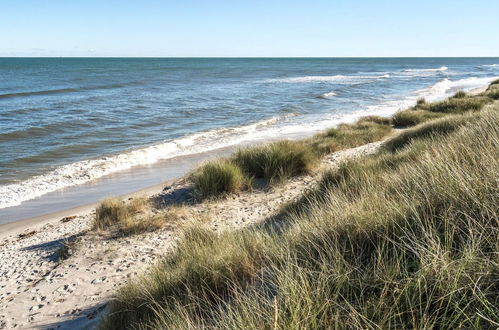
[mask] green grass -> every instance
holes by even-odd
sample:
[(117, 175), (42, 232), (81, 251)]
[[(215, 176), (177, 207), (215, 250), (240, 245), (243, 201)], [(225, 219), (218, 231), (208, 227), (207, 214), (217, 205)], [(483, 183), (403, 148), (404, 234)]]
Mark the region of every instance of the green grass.
[(427, 102), (425, 98), (420, 98), (418, 99), (417, 99), (416, 103), (416, 107), (422, 107), (428, 104), (427, 103)]
[(445, 114), (436, 112), (432, 112), (424, 110), (418, 110), (408, 109), (406, 110), (400, 111), (393, 115), (392, 120), (394, 126), (399, 127), (405, 127), (414, 126), (424, 122), (445, 116)]
[[(499, 323), (499, 261), (497, 252), (499, 244), (499, 104), (482, 111), (465, 110), (462, 102), (457, 111), (445, 111), (446, 117), (420, 124), (389, 139), (376, 155), (348, 161), (325, 173), (316, 188), (283, 209), (275, 226), (270, 222), (250, 229), (214, 233), (208, 229), (194, 228), (186, 231), (177, 249), (150, 271), (119, 289), (109, 306), (110, 311), (101, 327), (105, 329), (137, 328), (290, 329), (495, 329)], [(333, 139), (339, 148), (392, 134), (389, 124), (367, 119), (350, 125), (344, 125), (303, 142), (318, 157), (322, 152), (314, 143), (330, 143)], [(248, 153), (245, 173), (257, 173), (263, 157)], [(358, 130), (368, 132), (357, 139)], [(452, 98), (461, 101), (472, 97)]]
[(120, 289), (110, 306), (110, 313), (102, 328), (149, 328), (284, 329), (341, 329), (416, 328), (420, 329), (493, 328), (499, 320), (497, 305), (499, 298), (497, 248), (499, 244), (499, 187), (497, 182), (499, 163), (499, 116), (496, 110), (473, 114), (474, 120), (457, 125), (443, 136), (441, 129), (429, 129), (431, 123), (414, 128), (412, 132), (413, 142), (401, 145), (393, 151), (385, 149), (375, 156), (352, 161), (324, 176), (318, 193), (300, 201), (300, 210), (285, 212), (285, 226), (278, 232), (269, 232), (262, 228), (217, 234), (196, 228), (187, 232), (176, 252), (169, 256), (149, 273)]
[(429, 110), (433, 112), (449, 113), (456, 114), (461, 114), (468, 111), (478, 111), (482, 109), (490, 100), (489, 98), (481, 96), (472, 96), (474, 97), (453, 98), (443, 101), (433, 103), (429, 105)]
[(352, 124), (341, 124), (334, 128), (328, 130), (321, 134), (319, 134), (312, 138), (306, 140), (313, 150), (320, 155), (322, 155), (337, 151), (355, 147), (381, 140), (392, 133), (391, 119), (377, 116), (369, 116), (361, 118), (356, 122)]
[(361, 119), (354, 124), (340, 124), (337, 128), (333, 128), (326, 131), (326, 137), (335, 139), (334, 144), (340, 146), (340, 148), (349, 148), (380, 140), (391, 132), (391, 127), (385, 123), (381, 123), (367, 119), (367, 120)]
[(222, 197), (232, 193), (236, 193), (251, 186), (252, 179), (257, 178), (263, 179), (270, 185), (278, 184), (294, 177), (312, 172), (323, 155), (336, 151), (361, 145), (382, 139), (392, 133), (391, 119), (377, 116), (370, 116), (361, 118), (353, 124), (342, 124), (335, 128), (310, 138), (294, 141), (280, 141), (266, 144), (261, 146), (244, 148), (239, 150), (228, 159), (212, 161), (201, 166), (192, 173), (190, 177), (194, 185), (195, 194), (198, 198), (203, 199)]
[(397, 150), (416, 140), (430, 137), (435, 139), (439, 136), (445, 135), (455, 130), (461, 126), (477, 118), (471, 115), (465, 116), (449, 116), (431, 121), (413, 128), (407, 130), (390, 139), (384, 144), (384, 148), (393, 151)]
[(455, 93), (453, 97), (454, 98), (464, 98), (468, 95), (463, 91), (459, 91)]
[(499, 98), (499, 85), (490, 86), (493, 87), (486, 91), (485, 95), (490, 98), (496, 100), (498, 100)]
[(208, 162), (202, 165), (191, 174), (191, 180), (194, 184), (195, 190), (195, 194), (199, 199), (213, 198), (229, 194), (230, 193), (236, 193), (248, 188), (250, 185), (250, 180), (241, 170), (236, 164), (224, 159), (222, 160), (216, 160)]
[(278, 183), (295, 176), (310, 173), (318, 162), (318, 156), (304, 143), (300, 141), (281, 141), (265, 145), (261, 147), (253, 147), (239, 150), (232, 156), (232, 161), (240, 167), (247, 176), (258, 178), (262, 178), (271, 184)]
[(96, 209), (96, 215), (92, 227), (94, 229), (103, 230), (127, 221), (132, 215), (128, 208), (120, 199), (112, 197), (104, 199)]

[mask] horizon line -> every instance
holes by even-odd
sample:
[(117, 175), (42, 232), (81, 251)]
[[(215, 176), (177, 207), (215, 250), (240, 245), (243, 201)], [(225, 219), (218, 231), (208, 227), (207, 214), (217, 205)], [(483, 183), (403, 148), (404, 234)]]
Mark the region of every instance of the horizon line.
[(226, 59), (230, 58), (239, 59), (280, 59), (284, 58), (289, 59), (305, 59), (309, 58), (326, 59), (332, 59), (339, 58), (337, 59), (356, 58), (499, 58), (499, 56), (0, 56), (0, 58), (71, 58), (157, 58), (172, 59), (176, 58), (181, 59), (191, 58), (195, 59), (208, 58), (215, 58)]

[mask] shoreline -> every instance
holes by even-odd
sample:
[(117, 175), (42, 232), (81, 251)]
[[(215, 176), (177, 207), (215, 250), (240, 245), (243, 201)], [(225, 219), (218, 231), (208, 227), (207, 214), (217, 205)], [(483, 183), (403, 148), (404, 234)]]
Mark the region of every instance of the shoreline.
[[(38, 216), (32, 217), (3, 224), (0, 224), (0, 240), (4, 239), (8, 236), (29, 230), (36, 230), (38, 227), (42, 227), (52, 222), (54, 222), (66, 217), (79, 216), (84, 216), (92, 213), (100, 202), (95, 202), (64, 210), (53, 212)], [(141, 190), (118, 196), (121, 199), (126, 199), (142, 195), (153, 196), (161, 192), (166, 185), (170, 184), (175, 180), (171, 180), (141, 189)]]
[[(151, 197), (140, 221), (158, 215), (162, 222), (162, 226), (127, 236), (120, 231), (91, 229), (95, 218), (94, 203), (5, 225), (0, 236), (0, 303), (4, 309), (0, 316), (0, 328), (53, 328), (64, 329), (95, 328), (103, 317), (109, 312), (108, 303), (117, 289), (144, 274), (167, 254), (175, 249), (185, 229), (197, 225), (217, 233), (263, 225), (270, 219), (278, 219), (283, 216), (283, 206), (300, 199), (308, 191), (315, 189), (325, 171), (337, 168), (345, 161), (366, 157), (378, 152), (386, 140), (405, 130), (389, 121), (390, 132), (374, 142), (361, 144), (343, 149), (334, 149), (324, 154), (316, 168), (306, 174), (292, 177), (281, 184), (267, 188), (241, 191), (220, 199), (191, 200), (193, 185), (185, 176), (144, 188), (138, 191), (121, 195), (121, 199), (144, 195)], [(484, 90), (485, 86), (467, 93), (477, 94)], [(210, 152), (208, 156), (217, 157), (221, 156)]]
[[(195, 223), (201, 224), (218, 232), (256, 225), (271, 216), (278, 213), (282, 205), (295, 199), (316, 184), (321, 177), (322, 172), (319, 168), (311, 174), (294, 178), (281, 186), (266, 190), (246, 191), (226, 199), (183, 204), (187, 201), (185, 192), (191, 185), (181, 178), (173, 181), (166, 190), (162, 190), (164, 184), (156, 185), (149, 193), (163, 191), (156, 196), (163, 200), (171, 200), (167, 207), (172, 209), (170, 223), (163, 228), (131, 236), (115, 236), (90, 229), (94, 214), (92, 210), (70, 219), (62, 221), (62, 213), (31, 228), (21, 236), (14, 234), (14, 230), (8, 235), (2, 235), (0, 242), (0, 305), (4, 306), (0, 317), (0, 328), (16, 326), (23, 328), (50, 328), (67, 329), (94, 328), (105, 313), (107, 303), (116, 289), (131, 279), (144, 273), (163, 256), (175, 248), (183, 229)], [(321, 160), (320, 169), (337, 167), (342, 161), (368, 155), (377, 151), (383, 142), (379, 141), (331, 153)], [(69, 256), (58, 259), (58, 252), (69, 246)], [(34, 219), (29, 219), (23, 224), (28, 224)]]
[[(177, 161), (190, 163), (189, 168), (183, 168), (184, 173), (155, 184), (117, 196), (119, 199), (126, 199), (135, 196), (144, 195), (151, 197), (160, 193), (164, 187), (170, 185), (174, 182), (179, 180), (183, 177), (198, 164), (211, 158), (216, 158), (228, 155), (238, 148), (282, 139), (282, 137), (274, 137), (276, 138), (266, 140), (246, 142), (234, 145), (190, 155), (176, 157), (158, 163), (168, 163)], [(52, 222), (56, 222), (65, 217), (86, 215), (94, 211), (96, 207), (105, 196), (96, 201), (76, 206), (39, 215), (19, 219), (0, 224), (0, 239), (5, 239), (8, 235), (17, 234), (21, 232), (43, 226)], [(471, 89), (467, 93), (474, 95), (484, 92), (489, 85), (485, 85)], [(119, 174), (127, 173), (134, 170), (132, 169)], [(72, 189), (78, 189), (80, 186), (73, 186)]]

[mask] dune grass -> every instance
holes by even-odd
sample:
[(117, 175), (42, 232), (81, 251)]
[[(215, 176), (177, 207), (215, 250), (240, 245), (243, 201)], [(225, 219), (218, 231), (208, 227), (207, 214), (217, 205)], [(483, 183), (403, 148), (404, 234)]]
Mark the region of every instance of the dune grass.
[(359, 119), (355, 124), (340, 124), (337, 128), (333, 128), (326, 131), (325, 136), (328, 138), (334, 138), (336, 144), (342, 148), (348, 148), (380, 140), (382, 138), (392, 131), (388, 123), (379, 119), (373, 120), (368, 117)]
[(469, 113), (465, 116), (452, 116), (417, 126), (387, 141), (385, 147), (375, 156), (350, 161), (324, 175), (317, 189), (286, 209), (279, 231), (268, 230), (269, 226), (219, 234), (196, 227), (186, 232), (177, 251), (168, 256), (149, 273), (120, 289), (111, 303), (109, 316), (101, 326), (105, 329), (133, 328), (300, 329), (371, 329), (388, 328), (447, 329), (464, 328), (479, 329), (496, 327), (499, 323), (499, 267), (497, 256), (499, 241), (499, 171), (499, 105), (486, 111)]
[[(479, 329), (494, 328), (499, 325), (499, 263), (497, 256), (499, 243), (499, 104), (482, 111), (468, 106), (470, 95), (452, 99), (463, 101), (454, 111), (443, 105), (445, 117), (423, 123), (387, 140), (377, 155), (347, 161), (337, 169), (326, 171), (316, 188), (283, 209), (277, 226), (270, 223), (247, 229), (217, 233), (196, 226), (186, 231), (175, 253), (170, 254), (150, 271), (119, 289), (109, 306), (110, 312), (100, 327), (104, 329), (142, 328), (285, 329)], [(326, 145), (337, 139), (333, 148), (342, 148), (392, 134), (389, 123), (371, 119), (340, 127), (306, 140), (317, 158), (328, 148), (317, 147), (318, 142)], [(263, 173), (262, 167), (251, 168), (263, 158), (248, 153), (244, 173)], [(435, 103), (425, 103), (420, 106), (430, 109)], [(359, 137), (357, 129), (369, 133)]]
[(497, 100), (499, 99), (499, 82), (498, 84), (492, 85), (489, 86), (489, 87), (484, 94), (486, 96), (492, 99)]
[(490, 102), (490, 99), (484, 96), (473, 96), (471, 97), (450, 98), (446, 100), (430, 104), (429, 111), (436, 112), (457, 114), (462, 113), (469, 111), (478, 111), (482, 109), (484, 105)]
[(294, 176), (310, 173), (318, 162), (318, 157), (309, 146), (300, 141), (280, 141), (265, 145), (261, 147), (252, 147), (238, 150), (232, 157), (232, 161), (239, 166), (246, 175), (256, 178), (262, 178), (271, 184), (279, 183)]
[(423, 110), (418, 110), (409, 109), (397, 112), (392, 118), (393, 125), (397, 127), (408, 127), (417, 125), (427, 121), (442, 117), (446, 115), (442, 113), (434, 112)]
[(466, 92), (462, 91), (459, 91), (457, 92), (451, 97), (456, 98), (465, 98), (467, 96)]
[(116, 225), (129, 221), (132, 215), (127, 206), (120, 199), (112, 197), (104, 199), (96, 209), (96, 215), (92, 227), (94, 229), (103, 230)]
[(203, 199), (219, 197), (231, 193), (237, 193), (246, 188), (250, 187), (250, 179), (241, 170), (237, 165), (228, 160), (223, 159), (219, 160), (210, 161), (202, 165), (191, 174), (191, 180), (194, 184), (196, 197)]
[(476, 117), (472, 115), (463, 115), (459, 116), (448, 116), (425, 123), (409, 129), (388, 140), (384, 145), (384, 148), (393, 151), (395, 151), (404, 147), (413, 141), (429, 137), (434, 138), (438, 136), (445, 135), (455, 130), (461, 126), (474, 120)]
[(281, 141), (269, 143), (262, 146), (244, 148), (237, 151), (229, 159), (217, 160), (203, 164), (192, 173), (190, 178), (194, 185), (195, 196), (200, 199), (219, 198), (251, 187), (252, 180), (256, 178), (264, 179), (268, 185), (279, 184), (291, 178), (312, 172), (322, 156), (331, 152), (358, 146), (383, 139), (392, 132), (391, 119), (377, 116), (369, 116), (361, 118), (353, 124), (342, 124), (335, 128), (310, 138), (294, 141)]
[(161, 228), (166, 221), (160, 216), (146, 214), (150, 207), (149, 198), (142, 196), (133, 198), (126, 202), (114, 197), (110, 197), (103, 200), (96, 209), (96, 214), (92, 224), (92, 229), (102, 231), (108, 230), (123, 235), (137, 234), (148, 231), (152, 231)]
[(446, 100), (430, 103), (427, 102), (423, 99), (419, 99), (414, 107), (404, 110), (398, 112), (392, 116), (392, 122), (395, 127), (411, 127), (435, 119), (444, 117), (450, 114), (464, 114), (468, 112), (478, 111), (493, 100), (499, 98), (499, 89), (496, 96), (496, 90), (490, 90), (495, 87), (491, 85), (488, 91), (479, 95), (470, 95), (462, 91), (458, 91), (451, 97)]

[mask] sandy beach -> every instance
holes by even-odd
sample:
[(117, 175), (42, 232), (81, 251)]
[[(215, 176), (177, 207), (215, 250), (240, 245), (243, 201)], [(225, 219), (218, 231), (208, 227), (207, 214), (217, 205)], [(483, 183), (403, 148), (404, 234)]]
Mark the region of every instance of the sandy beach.
[[(216, 231), (239, 228), (256, 224), (276, 215), (284, 204), (295, 199), (314, 186), (323, 170), (338, 166), (342, 161), (375, 153), (383, 142), (375, 142), (358, 147), (332, 153), (322, 159), (319, 167), (312, 174), (298, 177), (272, 188), (257, 189), (230, 196), (226, 199), (198, 202), (192, 200), (192, 184), (184, 178), (158, 184), (130, 194), (119, 196), (124, 200), (145, 196), (151, 199), (152, 213), (167, 213), (172, 219), (161, 230), (130, 236), (114, 235), (109, 232), (90, 230), (95, 213), (96, 203), (86, 205), (47, 215), (1, 225), (0, 234), (0, 328), (29, 328), (58, 329), (93, 328), (105, 313), (107, 304), (114, 291), (131, 277), (140, 276), (146, 269), (174, 247), (183, 228), (193, 223), (202, 224)], [(473, 90), (473, 94), (483, 92), (486, 87)]]
[(120, 1), (27, 1), (2, 2), (0, 57), (0, 330), (35, 329), (41, 330), (206, 329), (226, 330), (349, 329), (499, 329), (499, 86), (498, 1), (448, 2), (298, 1), (292, 2)]
[[(167, 227), (159, 231), (127, 237), (110, 237), (106, 234), (88, 231), (95, 212), (95, 205), (89, 205), (39, 218), (35, 218), (6, 225), (2, 229), (0, 245), (0, 302), (2, 309), (0, 316), (0, 326), (4, 328), (50, 328), (69, 329), (89, 327), (96, 324), (105, 309), (106, 303), (115, 289), (130, 277), (139, 274), (166, 252), (174, 247), (181, 228), (192, 222), (204, 222), (214, 230), (232, 229), (257, 223), (275, 214), (283, 204), (292, 200), (311, 187), (318, 179), (320, 170), (313, 175), (303, 176), (275, 188), (242, 193), (224, 200), (192, 204), (189, 199), (190, 185), (183, 179), (155, 186), (126, 197), (130, 198), (147, 193), (154, 200), (162, 200), (170, 208), (175, 208), (175, 216)], [(334, 153), (323, 159), (321, 168), (335, 166), (345, 159), (357, 157), (375, 152), (381, 143), (377, 142), (356, 148)], [(67, 254), (62, 261), (60, 255), (62, 248)], [(182, 207), (174, 206), (180, 204), (186, 204)], [(157, 209), (152, 212), (165, 211)]]

